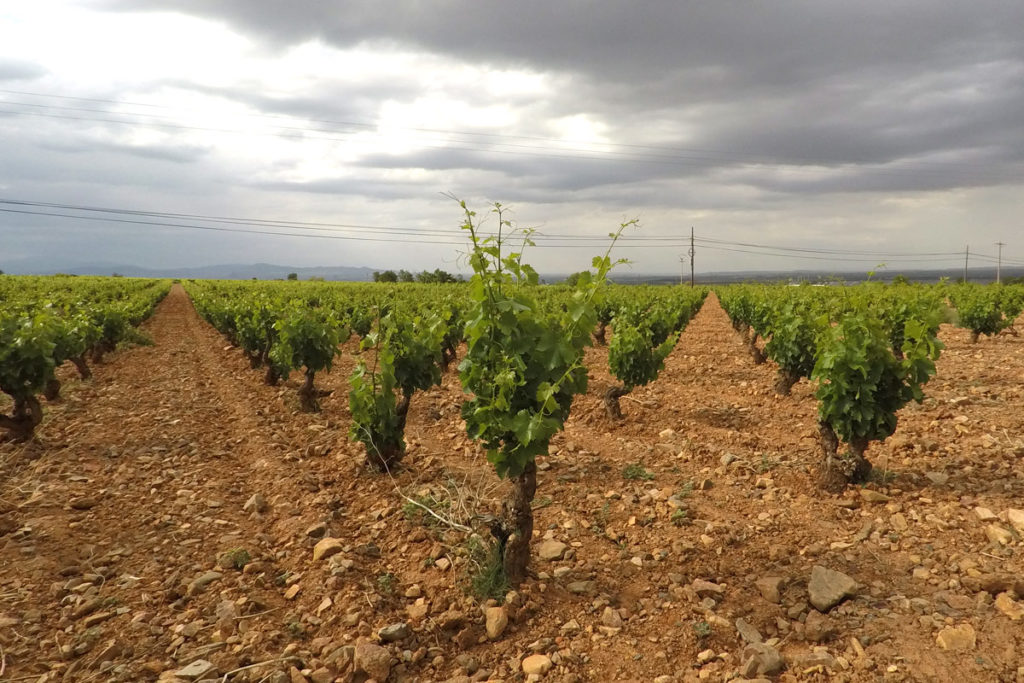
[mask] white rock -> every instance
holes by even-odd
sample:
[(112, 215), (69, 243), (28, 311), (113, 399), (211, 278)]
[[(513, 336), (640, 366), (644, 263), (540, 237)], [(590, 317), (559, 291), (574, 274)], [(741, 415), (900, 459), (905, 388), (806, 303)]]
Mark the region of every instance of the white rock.
[(1024, 510), (1016, 509), (1010, 509), (1006, 510), (1007, 520), (1019, 533), (1024, 534)]
[(536, 654), (525, 658), (522, 662), (522, 669), (525, 674), (543, 676), (552, 668), (553, 664), (550, 658), (542, 654)]

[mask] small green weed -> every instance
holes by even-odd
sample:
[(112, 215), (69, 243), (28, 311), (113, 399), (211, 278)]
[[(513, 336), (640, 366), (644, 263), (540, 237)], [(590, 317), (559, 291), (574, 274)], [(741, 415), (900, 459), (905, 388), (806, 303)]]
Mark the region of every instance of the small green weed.
[(412, 499), (416, 502), (408, 501), (403, 505), (403, 513), (406, 519), (412, 523), (435, 528), (442, 526), (440, 522), (423, 508), (428, 508), (441, 514), (448, 512), (451, 507), (451, 501), (444, 499), (439, 499), (430, 494), (416, 496)]
[(510, 587), (504, 569), (503, 559), (499, 547), (496, 543), (487, 544), (476, 535), (469, 537), (466, 546), (469, 560), (467, 574), (470, 592), (480, 600), (494, 599), (502, 602)]
[(251, 555), (245, 548), (233, 548), (222, 553), (218, 560), (218, 564), (221, 568), (241, 570), (252, 561)]
[(695, 622), (692, 626), (693, 630), (696, 637), (699, 642), (703, 642), (712, 635), (712, 628), (709, 622), (702, 620), (703, 621)]
[(532, 509), (536, 510), (544, 508), (549, 506), (553, 503), (553, 499), (549, 496), (544, 496), (532, 503)]
[(390, 572), (379, 574), (376, 581), (378, 590), (383, 596), (390, 596), (394, 594), (397, 586), (397, 578)]
[(625, 467), (622, 474), (624, 479), (629, 480), (638, 480), (649, 481), (654, 479), (655, 475), (647, 470), (639, 463), (632, 463)]
[(292, 620), (285, 624), (285, 629), (293, 640), (303, 639), (306, 635), (306, 630), (302, 623), (296, 620)]
[(676, 508), (672, 513), (669, 520), (677, 527), (687, 525), (689, 521), (688, 511), (684, 509), (680, 509)]
[(606, 501), (598, 512), (595, 513), (594, 520), (591, 527), (595, 534), (599, 535), (603, 535), (607, 526), (610, 516), (610, 503)]
[(894, 481), (897, 477), (896, 473), (885, 468), (873, 467), (868, 476), (869, 481), (882, 485), (887, 485)]

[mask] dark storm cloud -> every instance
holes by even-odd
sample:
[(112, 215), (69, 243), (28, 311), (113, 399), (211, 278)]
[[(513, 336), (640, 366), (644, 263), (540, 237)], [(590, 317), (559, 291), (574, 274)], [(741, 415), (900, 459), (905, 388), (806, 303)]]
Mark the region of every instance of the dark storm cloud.
[(177, 11), (219, 19), (282, 47), (316, 38), (342, 47), (370, 40), (391, 40), (429, 51), (493, 63), (519, 63), (537, 68), (587, 72), (615, 80), (668, 72), (680, 69), (715, 69), (722, 94), (729, 97), (739, 85), (771, 89), (796, 82), (803, 83), (834, 74), (837, 66), (903, 63), (914, 66), (960, 62), (965, 51), (974, 59), (986, 61), (1017, 46), (1017, 28), (1024, 23), (1024, 9), (1014, 3), (858, 2), (771, 2), (632, 3), (530, 0), (513, 3), (484, 3), (467, 0), (438, 3), (361, 1), (336, 4), (311, 1), (282, 4), (276, 0), (109, 0), (105, 5), (125, 12), (145, 8)]
[(316, 38), (340, 47), (378, 40), (489, 64), (528, 66), (542, 71), (555, 70), (588, 75), (598, 80), (634, 83), (650, 104), (683, 102), (693, 95), (704, 101), (734, 101), (745, 92), (752, 98), (784, 88), (807, 88), (841, 74), (856, 80), (859, 72), (880, 68), (905, 73), (941, 71), (963, 63), (988, 63), (1001, 59), (1020, 60), (1020, 26), (1024, 24), (1024, 7), (1018, 3), (857, 2), (797, 2), (617, 3), (528, 1), (513, 3), (481, 3), (468, 0), (439, 3), (362, 1), (339, 5), (314, 1), (291, 3), (285, 8), (275, 0), (112, 0), (106, 4), (120, 10), (157, 9), (181, 11), (222, 20), (281, 47)]
[[(574, 2), (477, 3), (359, 2), (339, 6), (312, 1), (288, 6), (268, 0), (114, 0), (107, 5), (117, 9), (172, 9), (216, 18), (281, 49), (316, 38), (339, 48), (381, 42), (499, 68), (525, 68), (562, 75), (572, 85), (539, 105), (548, 116), (588, 113), (610, 123), (609, 138), (622, 142), (641, 142), (663, 150), (682, 148), (690, 170), (672, 160), (657, 172), (634, 163), (634, 177), (687, 177), (695, 169), (751, 163), (821, 166), (882, 164), (949, 151), (1011, 145), (1017, 160), (1024, 156), (1020, 141), (1024, 135), (1024, 33), (1024, 3), (861, 2), (857, 3), (738, 2), (645, 4)], [(238, 96), (267, 111), (330, 118), (333, 95), (278, 102), (252, 93)], [(480, 164), (479, 156), (455, 150), (423, 162), (421, 153), (406, 159), (408, 167), (450, 168), (459, 163)], [(403, 99), (414, 86), (408, 82), (379, 85), (362, 100), (368, 112), (379, 98)], [(507, 154), (496, 157), (511, 176), (532, 173), (551, 164), (538, 157), (529, 162)], [(990, 181), (995, 174), (945, 173), (948, 188)], [(909, 188), (942, 186), (937, 174), (923, 174), (931, 180), (898, 184)], [(581, 189), (585, 174), (560, 180), (564, 189)], [(793, 190), (843, 187), (812, 182), (793, 185)], [(956, 168), (956, 158), (926, 165)], [(618, 173), (594, 173), (598, 185)]]

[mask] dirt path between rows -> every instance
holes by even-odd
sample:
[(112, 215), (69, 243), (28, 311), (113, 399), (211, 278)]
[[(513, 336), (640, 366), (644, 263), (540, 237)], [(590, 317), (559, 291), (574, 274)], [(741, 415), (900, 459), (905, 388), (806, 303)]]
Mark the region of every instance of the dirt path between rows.
[[(9, 454), (12, 476), (4, 482), (5, 519), (18, 529), (6, 537), (0, 553), (7, 677), (50, 672), (53, 678), (143, 680), (199, 659), (218, 659), (228, 669), (279, 656), (287, 615), (281, 589), (290, 569), (278, 565), (281, 544), (275, 536), (276, 518), (242, 509), (250, 496), (263, 490), (269, 507), (289, 507), (302, 496), (303, 475), (285, 472), (282, 440), (272, 425), (283, 417), (239, 397), (245, 390), (223, 355), (221, 340), (198, 319), (183, 288), (176, 285), (144, 327), (156, 344), (124, 351), (97, 369), (94, 382), (66, 386), (64, 401), (53, 408), (37, 441)], [(225, 636), (218, 642), (209, 642), (211, 616)], [(227, 553), (241, 565), (247, 554), (253, 560), (244, 574), (231, 565)], [(250, 619), (241, 618), (260, 611), (268, 614)]]
[[(0, 680), (178, 681), (172, 673), (201, 660), (218, 673), (239, 681), (348, 681), (354, 644), (380, 641), (379, 628), (405, 623), (382, 642), (392, 681), (522, 680), (521, 659), (543, 654), (552, 668), (545, 681), (722, 680), (746, 665), (745, 640), (761, 638), (787, 658), (782, 680), (1015, 680), (1024, 642), (1012, 608), (1024, 600), (999, 578), (1024, 573), (1020, 534), (1007, 519), (1007, 509), (1023, 507), (1024, 338), (1001, 337), (970, 346), (963, 330), (942, 329), (947, 346), (925, 404), (903, 410), (897, 436), (868, 450), (880, 471), (868, 494), (822, 495), (815, 487), (815, 399), (805, 380), (786, 399), (773, 395), (773, 366), (754, 366), (713, 295), (685, 331), (659, 380), (623, 399), (624, 423), (611, 423), (598, 400), (609, 381), (606, 347), (587, 350), (592, 386), (540, 465), (533, 576), (507, 604), (508, 629), (488, 642), (481, 602), (467, 595), (467, 576), (478, 560), (473, 539), (411, 509), (400, 491), (463, 521), (494, 506), (503, 486), (460, 424), (461, 391), (456, 373), (414, 398), (406, 434), (410, 452), (394, 480), (364, 471), (361, 450), (348, 439), (347, 378), (359, 358), (354, 340), (316, 384), (329, 391), (320, 414), (296, 413), (295, 382), (272, 388), (196, 312), (177, 284), (144, 327), (156, 344), (115, 353), (90, 382), (67, 381), (64, 400), (49, 406), (37, 439), (25, 445), (0, 442)], [(808, 579), (815, 564), (842, 572), (858, 583), (850, 598), (823, 615), (808, 604)], [(331, 558), (313, 561), (313, 546), (324, 536), (340, 539)], [(536, 554), (544, 539), (566, 544), (551, 560)], [(954, 628), (964, 648), (940, 648), (937, 638)], [(993, 524), (1011, 535), (1005, 543), (990, 534)]]

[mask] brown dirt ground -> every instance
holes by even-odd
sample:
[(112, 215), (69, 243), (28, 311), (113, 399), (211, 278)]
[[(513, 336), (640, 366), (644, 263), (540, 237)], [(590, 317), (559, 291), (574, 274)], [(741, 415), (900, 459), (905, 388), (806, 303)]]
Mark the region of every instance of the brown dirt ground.
[[(623, 399), (625, 423), (608, 422), (598, 398), (610, 381), (605, 347), (587, 351), (592, 384), (540, 466), (535, 533), (570, 544), (565, 560), (533, 560), (534, 577), (521, 587), (505, 634), (487, 643), (478, 601), (466, 595), (466, 535), (407, 513), (401, 493), (430, 494), (462, 521), (495, 506), (503, 486), (460, 424), (461, 391), (454, 368), (439, 387), (415, 396), (406, 433), (409, 453), (394, 479), (365, 471), (361, 447), (348, 441), (347, 378), (356, 361), (357, 342), (349, 341), (332, 372), (316, 379), (318, 388), (332, 390), (319, 414), (296, 413), (295, 380), (273, 388), (197, 314), (178, 285), (144, 326), (156, 344), (115, 353), (84, 383), (65, 370), (64, 400), (50, 405), (36, 439), (24, 445), (0, 441), (0, 680), (148, 681), (202, 657), (222, 673), (269, 661), (228, 678), (245, 681), (307, 678), (337, 646), (373, 639), (379, 627), (408, 620), (412, 635), (391, 646), (393, 681), (524, 679), (518, 663), (527, 653), (546, 652), (556, 665), (545, 679), (561, 681), (727, 680), (741, 670), (743, 643), (733, 624), (740, 616), (777, 644), (789, 666), (777, 680), (929, 680), (1014, 681), (1023, 675), (1024, 628), (993, 603), (992, 577), (1024, 574), (1021, 537), (1005, 519), (995, 521), (1014, 535), (1007, 545), (988, 540), (976, 506), (1001, 514), (1022, 506), (1024, 337), (1004, 335), (971, 346), (966, 331), (943, 327), (944, 352), (924, 403), (903, 410), (897, 435), (868, 449), (878, 475), (870, 487), (891, 499), (869, 503), (856, 489), (841, 498), (820, 493), (813, 482), (819, 454), (812, 387), (803, 380), (786, 399), (774, 395), (772, 365), (754, 366), (713, 295), (687, 328), (659, 380)], [(814, 564), (845, 572), (861, 584), (856, 595), (828, 614), (834, 636), (818, 646), (805, 638), (807, 582)], [(321, 523), (346, 547), (329, 562), (314, 562), (308, 528)], [(977, 632), (974, 648), (946, 651), (935, 643), (940, 629), (964, 624)], [(244, 571), (216, 568), (223, 552), (242, 547), (254, 558)], [(766, 601), (754, 583), (767, 575), (784, 578), (780, 605)], [(626, 618), (622, 632), (601, 631), (601, 615), (608, 604)], [(696, 578), (717, 583), (722, 595), (703, 602), (691, 585)], [(410, 618), (406, 594), (415, 584), (423, 594), (424, 612)], [(270, 507), (263, 514), (242, 510), (246, 500), (260, 492)], [(654, 478), (627, 481), (623, 469), (637, 462)], [(211, 569), (223, 575), (203, 589), (187, 585)], [(671, 495), (684, 502), (686, 520), (673, 520)], [(827, 648), (834, 671), (823, 669), (813, 647)]]

